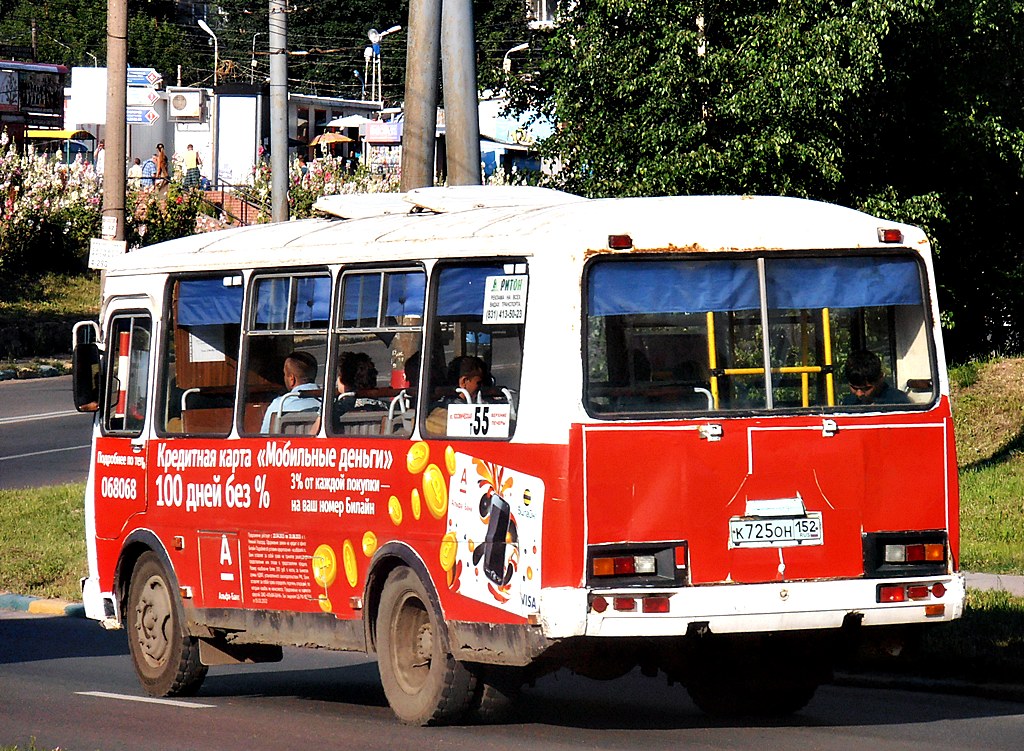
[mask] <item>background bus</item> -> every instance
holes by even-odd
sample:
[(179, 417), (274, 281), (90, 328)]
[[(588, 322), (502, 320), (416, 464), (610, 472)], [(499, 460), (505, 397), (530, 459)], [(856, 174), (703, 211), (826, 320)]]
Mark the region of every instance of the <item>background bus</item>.
[(197, 691), (210, 664), (278, 659), (285, 644), (376, 652), (387, 699), (402, 722), (422, 724), (495, 717), (525, 680), (562, 667), (603, 679), (635, 668), (683, 684), (700, 707), (715, 713), (787, 713), (804, 706), (850, 639), (904, 640), (919, 627), (960, 617), (965, 589), (958, 568), (958, 504), (953, 433), (928, 243), (919, 230), (834, 206), (788, 198), (700, 197), (587, 200), (541, 189), (431, 188), (400, 196), (335, 197), (322, 205), (341, 217), (242, 229), (178, 240), (127, 254), (107, 271), (97, 343), (76, 346), (76, 404), (98, 410), (86, 504), (90, 575), (83, 583), (87, 614), (111, 628), (126, 627), (135, 667), (147, 692), (164, 695)]

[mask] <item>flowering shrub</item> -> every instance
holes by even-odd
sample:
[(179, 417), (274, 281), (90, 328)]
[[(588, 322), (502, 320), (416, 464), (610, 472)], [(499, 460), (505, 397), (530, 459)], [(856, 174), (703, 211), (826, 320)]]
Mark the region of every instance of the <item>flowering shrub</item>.
[[(361, 193), (391, 193), (399, 191), (399, 176), (395, 174), (374, 174), (364, 167), (360, 167), (353, 173), (349, 172), (343, 158), (326, 155), (308, 163), (305, 175), (296, 160), (289, 164), (289, 217), (295, 219), (307, 218), (313, 215), (313, 206), (317, 198), (326, 195)], [(253, 169), (252, 194), (260, 206), (271, 206), (271, 169), (267, 161), (262, 161)], [(269, 221), (269, 216), (261, 212), (260, 221)]]
[[(50, 271), (65, 273), (85, 271), (89, 250), (89, 239), (101, 236), (102, 193), (99, 178), (92, 165), (83, 163), (62, 164), (58, 156), (43, 155), (30, 146), (25, 154), (20, 154), (6, 132), (0, 133), (0, 279), (17, 285), (30, 276)], [(182, 190), (179, 182), (172, 181), (166, 190), (149, 189), (129, 190), (126, 199), (126, 239), (130, 248), (196, 233), (201, 192)]]
[(24, 156), (19, 155), (5, 132), (0, 132), (0, 264), (0, 276), (10, 281), (46, 271), (84, 271), (88, 250), (88, 238), (99, 236), (101, 197), (98, 178), (92, 166), (81, 163), (62, 164), (58, 158), (37, 153), (32, 149)]
[(168, 185), (166, 192), (153, 188), (129, 189), (126, 199), (125, 237), (129, 248), (141, 247), (196, 233), (202, 192), (183, 188), (180, 182), (172, 180)]

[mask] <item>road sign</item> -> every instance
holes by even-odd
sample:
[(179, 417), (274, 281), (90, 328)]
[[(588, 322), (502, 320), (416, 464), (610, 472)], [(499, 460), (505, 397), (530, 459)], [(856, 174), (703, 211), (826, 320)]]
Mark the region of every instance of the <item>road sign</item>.
[(126, 94), (126, 103), (128, 107), (148, 107), (156, 103), (159, 99), (159, 95), (154, 87), (128, 86)]
[(154, 68), (127, 68), (127, 84), (129, 87), (136, 86), (153, 86), (163, 78)]
[(126, 124), (132, 124), (153, 125), (160, 117), (153, 107), (127, 107), (126, 112)]

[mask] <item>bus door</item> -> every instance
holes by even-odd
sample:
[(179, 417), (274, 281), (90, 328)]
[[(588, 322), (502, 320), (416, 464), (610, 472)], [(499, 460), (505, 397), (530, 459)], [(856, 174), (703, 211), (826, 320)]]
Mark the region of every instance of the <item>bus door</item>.
[(98, 537), (111, 539), (117, 538), (131, 516), (146, 510), (147, 464), (146, 450), (147, 436), (147, 398), (150, 386), (152, 318), (149, 313), (115, 303), (106, 326), (103, 401), (101, 405), (100, 436), (97, 440), (94, 461), (94, 480), (96, 531)]

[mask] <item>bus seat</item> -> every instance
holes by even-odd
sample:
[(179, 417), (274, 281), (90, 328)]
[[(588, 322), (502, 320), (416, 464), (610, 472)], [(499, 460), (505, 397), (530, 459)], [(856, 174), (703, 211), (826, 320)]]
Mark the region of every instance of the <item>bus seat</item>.
[(346, 435), (353, 435), (376, 436), (382, 434), (382, 429), (388, 422), (388, 412), (381, 410), (353, 410), (341, 416), (338, 422), (341, 434)]
[(276, 434), (295, 435), (309, 435), (319, 415), (319, 410), (306, 410), (274, 414), (271, 419), (271, 432)]

